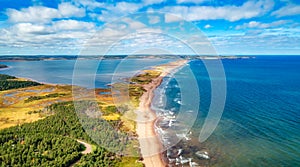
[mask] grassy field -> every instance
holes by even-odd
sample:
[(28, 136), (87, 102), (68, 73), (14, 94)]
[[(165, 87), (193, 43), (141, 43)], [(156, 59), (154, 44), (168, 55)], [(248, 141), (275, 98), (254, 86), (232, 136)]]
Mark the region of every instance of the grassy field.
[[(17, 89), (13, 89), (2, 91), (0, 91), (0, 129), (6, 128), (24, 123), (32, 122), (43, 118), (49, 114), (43, 109), (51, 104), (64, 101), (68, 101), (72, 100), (71, 91), (71, 86), (66, 86), (44, 85), (39, 86), (35, 86)], [(52, 93), (63, 94), (63, 96), (52, 97), (46, 98), (42, 98), (38, 100), (33, 100), (29, 101), (27, 100), (33, 97), (45, 97)]]
[[(97, 102), (99, 109), (99, 114), (96, 116), (113, 123), (121, 131), (128, 133), (132, 138), (126, 147), (126, 154), (133, 156), (132, 158), (128, 157), (123, 157), (119, 165), (122, 166), (142, 166), (144, 165), (137, 160), (140, 155), (138, 146), (139, 144), (135, 138), (137, 137), (136, 132), (136, 115), (135, 110), (139, 103), (139, 98), (143, 95), (144, 91), (143, 85), (151, 82), (153, 78), (159, 77), (160, 73), (159, 71), (146, 70), (131, 79), (129, 84), (120, 83), (112, 85), (114, 92), (109, 89), (96, 89), (94, 90), (77, 87), (73, 87), (70, 85), (52, 85), (46, 84), (22, 88), (12, 89), (0, 91), (0, 130), (3, 129), (14, 126), (32, 122), (42, 119), (54, 114), (50, 111), (49, 111), (47, 106), (61, 102), (74, 101), (74, 91), (78, 90), (79, 94), (77, 94), (80, 100), (91, 100)], [(16, 81), (28, 81), (27, 79), (17, 78), (8, 79), (7, 81), (11, 80)]]
[[(44, 118), (52, 113), (45, 110), (45, 106), (46, 107), (54, 103), (68, 101), (73, 101), (72, 90), (72, 86), (66, 85), (51, 85), (43, 84), (45, 85), (34, 86), (23, 88), (0, 91), (0, 129), (31, 122)], [(122, 130), (134, 132), (135, 130), (135, 121), (134, 123), (135, 115), (133, 107), (130, 108), (128, 102), (122, 102), (116, 103), (110, 93), (110, 89), (96, 89), (94, 90), (86, 90), (85, 97), (81, 98), (96, 100), (98, 102), (100, 111), (102, 112), (102, 118), (106, 120), (111, 121), (122, 120), (122, 126), (120, 127)], [(20, 78), (16, 78), (12, 80), (27, 81), (26, 79)], [(139, 88), (134, 88), (138, 91), (140, 91)], [(81, 90), (82, 92), (83, 88), (77, 88)]]

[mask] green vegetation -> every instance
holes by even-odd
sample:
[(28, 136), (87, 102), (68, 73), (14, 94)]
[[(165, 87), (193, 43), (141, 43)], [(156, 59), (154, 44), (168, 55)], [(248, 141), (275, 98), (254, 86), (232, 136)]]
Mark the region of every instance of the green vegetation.
[(124, 114), (120, 112), (121, 111), (127, 111), (125, 110), (121, 110), (119, 111), (116, 106), (114, 105), (110, 105), (108, 106), (107, 106), (103, 107), (105, 106), (100, 106), (100, 110), (103, 116), (114, 114)]
[(49, 94), (42, 96), (31, 96), (27, 98), (24, 102), (26, 103), (31, 102), (37, 100), (45, 99), (50, 98), (54, 98), (61, 97), (67, 95), (64, 93), (52, 93), (54, 94)]
[[(44, 85), (7, 75), (0, 74), (0, 105), (1, 109), (0, 116), (1, 129), (0, 134), (0, 166), (127, 166), (140, 167), (144, 165), (139, 161), (140, 155), (137, 137), (135, 131), (134, 112), (126, 103), (114, 104), (112, 95), (97, 95), (96, 102), (85, 100), (77, 102), (62, 102), (72, 100), (70, 87), (66, 86), (60, 86)], [(144, 91), (142, 85), (132, 84), (130, 87), (130, 97), (137, 101)], [(93, 152), (84, 155), (81, 152), (86, 148), (75, 140), (78, 139), (84, 141), (94, 146)], [(107, 92), (107, 90), (97, 90), (99, 91)], [(97, 110), (100, 106), (101, 113)]]
[(120, 161), (121, 163), (121, 158), (110, 152), (109, 152), (102, 148), (98, 147), (97, 147), (95, 151), (90, 154), (84, 155), (81, 158), (75, 166), (76, 167), (100, 167), (98, 166), (108, 167), (119, 166)]
[(143, 85), (145, 85), (151, 83), (153, 79), (158, 77), (161, 73), (161, 72), (153, 70), (144, 70), (143, 73), (137, 75), (133, 77), (132, 77), (130, 81), (132, 82), (129, 86), (129, 96), (130, 96), (132, 101), (134, 105), (134, 106), (138, 106), (139, 102), (139, 98), (142, 96), (145, 91), (144, 87), (143, 89)]
[[(122, 157), (111, 152), (119, 153), (119, 155), (126, 155), (128, 148), (132, 149), (133, 142), (130, 136), (124, 132), (118, 130), (119, 125), (117, 121), (112, 121), (110, 124), (98, 117), (94, 108), (99, 104), (89, 101), (81, 101), (74, 104), (71, 102), (64, 102), (50, 105), (47, 110), (54, 112), (54, 114), (43, 119), (32, 123), (26, 123), (22, 125), (8, 128), (0, 131), (0, 152), (1, 154), (0, 158), (1, 166), (21, 166), (20, 163), (24, 166), (68, 166), (76, 162), (75, 166), (122, 166)], [(93, 153), (82, 155), (81, 152), (84, 148), (74, 139), (79, 139), (98, 146)], [(141, 163), (135, 161), (139, 158), (126, 158), (130, 159), (136, 165)], [(107, 150), (100, 147), (102, 147), (109, 149)], [(113, 107), (108, 107), (113, 110)]]
[(134, 82), (140, 84), (149, 84), (152, 80), (152, 79), (157, 77), (161, 74), (160, 73), (155, 71), (145, 70), (144, 73), (139, 74), (131, 78), (131, 82)]
[(42, 84), (35, 82), (31, 81), (27, 81), (13, 80), (16, 79), (15, 77), (3, 74), (0, 74), (0, 91), (12, 89), (22, 88), (27, 87), (40, 85)]
[(122, 160), (118, 165), (118, 166), (123, 167), (142, 167), (146, 166), (144, 164), (140, 162), (135, 162), (138, 160), (135, 158), (127, 157), (123, 157)]
[(1, 154), (0, 158), (1, 166), (68, 166), (75, 162), (76, 160), (80, 158), (80, 151), (84, 149), (79, 143), (72, 139), (52, 134), (40, 133), (34, 134), (24, 133), (19, 134), (13, 134), (1, 135)]
[(5, 90), (20, 88), (22, 88), (27, 87), (40, 85), (39, 83), (31, 81), (12, 81), (4, 80), (0, 80), (0, 91)]
[(16, 77), (8, 75), (2, 74), (0, 74), (0, 80), (14, 79), (16, 79)]
[(134, 106), (137, 107), (138, 107), (139, 104), (139, 100), (140, 98), (146, 90), (140, 85), (135, 85), (131, 84), (130, 86), (129, 84), (129, 95)]

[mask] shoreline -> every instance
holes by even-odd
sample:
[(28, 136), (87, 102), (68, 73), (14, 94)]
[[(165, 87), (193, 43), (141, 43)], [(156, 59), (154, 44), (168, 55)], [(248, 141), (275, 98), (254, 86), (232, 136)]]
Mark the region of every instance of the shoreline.
[[(135, 113), (137, 114), (136, 127), (136, 131), (138, 136), (138, 140), (141, 154), (143, 159), (141, 163), (144, 163), (146, 167), (152, 167), (167, 166), (163, 159), (163, 147), (158, 135), (156, 134), (155, 129), (155, 123), (157, 119), (156, 113), (151, 107), (152, 101), (154, 97), (154, 90), (162, 84), (164, 77), (175, 72), (186, 64), (189, 60), (178, 60), (157, 66), (153, 66), (149, 71), (155, 71), (160, 72), (160, 75), (152, 80), (151, 82), (142, 86), (146, 90), (139, 99), (140, 101)], [(18, 78), (24, 80), (37, 82), (45, 85), (54, 86), (75, 86), (71, 84), (60, 84), (50, 83), (38, 81), (32, 78), (27, 77), (23, 77), (15, 76)], [(138, 111), (143, 111), (141, 112), (136, 112)]]
[(167, 165), (163, 160), (162, 151), (163, 153), (163, 147), (155, 131), (154, 126), (155, 122), (157, 118), (155, 111), (151, 109), (151, 105), (154, 95), (154, 91), (157, 87), (161, 85), (164, 77), (165, 77), (186, 64), (189, 61), (185, 60), (180, 60), (168, 63), (163, 65), (155, 66), (153, 71), (158, 71), (162, 73), (156, 78), (151, 81), (151, 83), (143, 85), (143, 88), (146, 90), (140, 98), (140, 102), (138, 107), (136, 111), (137, 117), (136, 123), (137, 127), (136, 126), (136, 131), (138, 135), (138, 140), (140, 145), (141, 153), (143, 160), (142, 162), (144, 163), (146, 167), (158, 167)]

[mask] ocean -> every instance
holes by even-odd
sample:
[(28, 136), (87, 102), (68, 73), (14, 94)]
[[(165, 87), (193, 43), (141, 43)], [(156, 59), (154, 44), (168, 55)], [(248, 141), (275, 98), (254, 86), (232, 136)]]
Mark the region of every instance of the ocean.
[[(207, 166), (284, 166), (300, 166), (300, 56), (258, 56), (253, 59), (226, 59), (222, 60), (226, 77), (226, 99), (222, 117), (212, 135), (205, 142), (199, 142), (199, 134), (204, 124), (205, 119), (211, 106), (211, 81), (221, 78), (210, 78), (206, 68), (201, 60), (194, 60), (175, 74), (176, 78), (166, 77), (161, 85), (155, 92), (155, 97), (151, 106), (162, 119), (156, 123), (160, 133), (166, 135), (161, 141), (170, 149), (164, 153), (170, 155), (171, 164), (184, 165), (189, 166), (192, 162)], [(73, 72), (75, 60), (55, 60), (51, 61), (31, 61), (9, 62), (0, 62), (12, 68), (0, 70), (0, 72), (20, 77), (31, 78), (37, 81), (62, 84), (72, 84)], [(92, 60), (84, 60), (86, 65), (81, 74), (75, 77), (90, 77), (96, 68), (95, 87), (104, 87), (111, 82), (113, 76), (120, 79), (135, 74), (138, 70), (150, 68), (150, 66), (169, 62), (171, 60), (150, 60), (137, 59), (128, 60), (120, 67), (120, 60), (106, 60), (101, 62), (100, 66)], [(199, 90), (181, 91), (181, 87), (187, 87), (194, 81), (197, 85)], [(189, 114), (194, 116), (188, 124), (182, 123), (178, 116), (189, 118)], [(84, 79), (78, 85), (92, 88), (93, 84), (85, 84)], [(173, 135), (183, 140), (177, 141), (171, 141)], [(195, 102), (196, 97), (199, 93), (200, 99)], [(179, 82), (183, 80), (192, 82)]]
[[(183, 69), (177, 73), (177, 80), (181, 80), (180, 76), (187, 80), (192, 80), (195, 75), (199, 87), (200, 101), (197, 116), (189, 130), (184, 132), (189, 135), (189, 139), (182, 138), (182, 140), (169, 149), (169, 154), (177, 154), (182, 151), (181, 156), (173, 155), (174, 164), (184, 162), (188, 165), (187, 160), (203, 165), (212, 166), (292, 166), (300, 166), (300, 57), (285, 57), (281, 56), (271, 57), (261, 57), (259, 56), (254, 59), (230, 59), (222, 60), (226, 77), (227, 88), (226, 101), (222, 117), (217, 127), (211, 136), (204, 142), (200, 143), (198, 138), (211, 104), (211, 89), (210, 82), (216, 78), (209, 78), (206, 68), (203, 62), (198, 60), (192, 61), (184, 68), (190, 68), (193, 72), (194, 76), (187, 77)], [(155, 100), (152, 105), (156, 110), (157, 114), (174, 112), (176, 117), (183, 111), (179, 109), (188, 104), (182, 104), (180, 88), (176, 79), (165, 78), (164, 82), (156, 91), (156, 95)], [(168, 128), (165, 132), (175, 131), (180, 134), (180, 128), (186, 129), (186, 126), (180, 127), (184, 123), (175, 121), (175, 124)], [(209, 157), (208, 159), (196, 155), (198, 150), (203, 156), (205, 151)], [(196, 97), (190, 96), (185, 96), (185, 101), (193, 100)]]

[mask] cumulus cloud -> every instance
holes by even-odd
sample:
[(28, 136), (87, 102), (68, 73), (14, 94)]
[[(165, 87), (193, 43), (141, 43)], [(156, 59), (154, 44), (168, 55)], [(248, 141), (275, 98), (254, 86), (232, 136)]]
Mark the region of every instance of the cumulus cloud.
[(90, 30), (95, 28), (95, 27), (94, 23), (85, 22), (81, 21), (73, 20), (61, 20), (53, 23), (53, 28), (57, 30)]
[[(271, 43), (269, 47), (281, 46), (283, 41), (289, 44), (300, 40), (299, 29), (299, 24), (295, 24), (291, 21), (287, 20), (272, 20), (276, 17), (292, 16), (300, 14), (299, 6), (293, 4), (289, 4), (271, 13), (274, 5), (273, 0), (250, 0), (238, 5), (233, 4), (214, 6), (203, 6), (208, 4), (209, 0), (175, 0), (172, 5), (164, 3), (166, 0), (142, 0), (137, 3), (126, 1), (120, 1), (112, 3), (99, 2), (95, 0), (75, 0), (71, 2), (60, 2), (56, 8), (45, 7), (37, 1), (31, 7), (19, 9), (8, 9), (5, 11), (8, 17), (7, 26), (0, 28), (0, 45), (8, 47), (28, 48), (32, 47), (37, 48), (57, 48), (51, 50), (57, 50), (60, 48), (67, 48), (68, 51), (79, 47), (82, 43), (87, 41), (94, 36), (98, 25), (103, 23), (107, 23), (117, 20), (116, 24), (112, 24), (100, 30), (99, 36), (90, 45), (109, 45), (113, 42), (122, 38), (121, 45), (115, 50), (121, 53), (136, 49), (141, 46), (147, 49), (147, 47), (165, 46), (174, 50), (183, 47), (157, 34), (167, 31), (177, 32), (184, 37), (189, 33), (183, 32), (184, 27), (181, 21), (184, 19), (188, 21), (211, 20), (223, 19), (232, 22), (247, 19), (246, 22), (242, 22), (232, 30), (239, 34), (232, 34), (228, 36), (224, 36), (212, 38), (216, 47), (226, 48), (230, 51), (241, 46), (241, 50), (246, 50), (243, 46), (258, 48), (268, 41)], [(139, 18), (123, 16), (140, 11), (148, 11), (149, 16)], [(260, 16), (265, 16), (268, 14), (275, 17), (267, 18), (271, 20), (267, 22), (253, 21)], [(160, 16), (151, 15), (155, 11), (166, 12)], [(208, 29), (213, 27), (211, 24), (204, 24), (202, 28)], [(283, 29), (279, 30), (283, 26), (289, 30)], [(198, 41), (199, 45), (204, 42)], [(165, 4), (167, 5), (156, 5), (154, 4)], [(80, 22), (79, 19), (85, 19)], [(294, 27), (294, 31), (290, 30)]]
[(58, 10), (62, 17), (84, 17), (86, 13), (85, 14), (85, 9), (83, 8), (79, 8), (74, 5), (73, 5), (70, 3), (61, 3), (60, 5), (59, 3)]
[(242, 25), (240, 25), (236, 26), (236, 29), (240, 30), (238, 29), (251, 28), (267, 28), (276, 27), (286, 24), (290, 22), (289, 20), (278, 20), (280, 21), (276, 21), (268, 23), (264, 23), (255, 21), (251, 21), (247, 23), (245, 23)]
[(24, 8), (20, 10), (12, 9), (7, 9), (6, 13), (9, 19), (9, 21), (17, 23), (23, 22), (32, 23), (41, 23), (50, 22), (52, 19), (57, 18), (77, 17), (81, 17), (85, 16), (85, 9), (81, 8), (79, 8), (69, 3), (61, 3), (63, 4), (59, 4), (58, 9), (41, 6), (33, 6), (28, 8)]
[(35, 6), (33, 7), (25, 8), (20, 10), (12, 9), (8, 9), (6, 13), (9, 18), (9, 21), (14, 22), (32, 22), (30, 23), (37, 22), (47, 22), (51, 21), (51, 19), (60, 17), (60, 15), (57, 9), (40, 6)]
[(270, 15), (278, 17), (291, 16), (296, 15), (300, 15), (300, 5), (290, 4), (288, 5), (283, 7), (271, 13), (273, 14)]
[(224, 19), (233, 22), (233, 21), (237, 21), (243, 19), (248, 19), (263, 15), (264, 14), (272, 9), (275, 3), (271, 0), (261, 0), (259, 1), (249, 1), (240, 6), (221, 6), (217, 7), (207, 6), (168, 6), (161, 9), (162, 12), (167, 12), (172, 13), (181, 17), (189, 21), (208, 20)]
[(99, 14), (98, 20), (105, 22), (110, 22), (119, 18), (125, 15), (136, 12), (144, 5), (140, 4), (125, 2), (120, 2), (115, 5), (107, 5), (104, 10), (103, 8), (101, 11), (101, 14)]
[(53, 32), (50, 28), (43, 25), (37, 25), (30, 23), (19, 23), (15, 25), (14, 25), (12, 29), (13, 29), (13, 30), (16, 34), (21, 36), (24, 35), (29, 34), (42, 35), (49, 34)]
[(184, 19), (179, 16), (172, 14), (166, 13), (164, 16), (165, 22), (168, 23), (181, 21)]
[(142, 29), (140, 28), (145, 28), (146, 26), (146, 25), (138, 21), (134, 20), (131, 20), (133, 19), (126, 17), (128, 18), (124, 18), (121, 20), (127, 24), (129, 25), (127, 26), (133, 30)]
[(149, 22), (151, 24), (155, 24), (160, 22), (161, 21), (159, 16), (148, 16)]
[[(139, 3), (128, 2), (122, 1), (124, 2), (118, 2), (113, 4), (101, 3), (94, 0), (76, 0), (75, 3), (79, 6), (83, 6), (89, 11), (91, 11), (88, 15), (98, 19), (100, 21), (105, 22), (109, 22), (114, 21), (119, 18), (126, 15), (137, 12), (142, 8), (150, 5), (163, 3), (166, 0), (143, 0)], [(94, 9), (98, 9), (97, 11)]]
[(108, 9), (113, 10), (111, 11), (122, 13), (126, 12), (131, 13), (137, 11), (140, 7), (141, 9), (141, 5), (140, 4), (132, 3), (124, 2), (120, 2), (118, 3), (114, 6), (109, 7)]
[(75, 48), (78, 48), (95, 33), (94, 27), (94, 23), (83, 22), (74, 20), (62, 20), (58, 21), (52, 22), (48, 24), (36, 23), (17, 23), (7, 28), (0, 29), (1, 36), (0, 37), (0, 45), (11, 48), (12, 47), (16, 48), (20, 48), (41, 49), (39, 50), (54, 48), (57, 50), (60, 48), (67, 48), (71, 50)]

